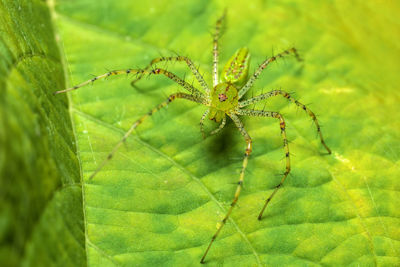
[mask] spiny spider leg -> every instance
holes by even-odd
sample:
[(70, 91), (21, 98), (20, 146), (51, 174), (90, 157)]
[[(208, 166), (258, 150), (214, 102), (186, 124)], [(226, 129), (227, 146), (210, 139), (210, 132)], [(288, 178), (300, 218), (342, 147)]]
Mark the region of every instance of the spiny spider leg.
[[(176, 56), (172, 57), (161, 57), (153, 59), (150, 63), (145, 69), (146, 70), (150, 70), (153, 65), (158, 63), (166, 61), (164, 62), (176, 61), (180, 62), (184, 61), (192, 72), (197, 80), (200, 84), (205, 92), (206, 96), (210, 96), (210, 89), (202, 76), (197, 69), (192, 61), (188, 58), (184, 56)], [(143, 72), (143, 74), (139, 74), (137, 78), (131, 82), (132, 87), (137, 81), (138, 81), (143, 78), (144, 74)]]
[[(203, 139), (207, 138), (206, 137), (204, 129), (204, 121), (207, 115), (208, 115), (210, 111), (208, 108), (203, 114), (200, 121), (200, 128), (202, 135)], [(213, 135), (217, 134), (219, 131), (223, 129), (226, 123), (226, 118), (225, 116), (222, 120), (222, 121), (218, 128), (217, 128), (210, 132), (210, 136)]]
[(174, 93), (169, 96), (165, 101), (156, 106), (132, 124), (132, 125), (122, 138), (114, 147), (107, 157), (96, 169), (90, 176), (88, 180), (90, 182), (97, 174), (107, 163), (113, 156), (118, 149), (126, 140), (133, 131), (147, 118), (164, 107), (165, 107), (170, 103), (176, 99), (179, 98), (188, 100), (199, 103), (202, 103), (202, 100), (191, 95), (184, 93)]
[[(209, 108), (202, 116), (200, 122), (200, 129), (204, 138), (204, 121), (207, 116), (216, 122), (220, 123), (219, 127), (211, 131), (211, 135), (219, 132), (226, 124), (227, 116), (232, 119), (247, 143), (237, 186), (232, 202), (226, 214), (212, 238), (201, 259), (202, 264), (212, 245), (226, 223), (238, 201), (242, 188), (249, 157), (252, 151), (252, 140), (239, 119), (239, 115), (250, 116), (270, 117), (279, 119), (286, 161), (286, 170), (281, 180), (266, 201), (258, 217), (260, 221), (264, 211), (271, 200), (285, 181), (291, 169), (288, 143), (285, 129), (286, 125), (283, 116), (278, 112), (247, 109), (240, 109), (247, 106), (277, 95), (283, 96), (303, 109), (315, 122), (321, 141), (328, 153), (332, 153), (324, 142), (318, 121), (314, 113), (304, 105), (294, 99), (286, 92), (277, 90), (251, 98), (247, 100), (239, 101), (253, 85), (264, 69), (272, 62), (291, 53), (300, 61), (296, 48), (292, 48), (266, 59), (249, 78), (247, 77), (250, 61), (249, 50), (245, 47), (238, 49), (228, 61), (220, 74), (221, 81), (218, 77), (219, 43), (222, 25), (227, 11), (217, 20), (213, 37), (213, 67), (212, 71), (213, 87), (208, 87), (202, 76), (191, 60), (184, 56), (160, 57), (155, 59), (144, 69), (115, 70), (101, 75), (73, 87), (55, 92), (57, 94), (75, 90), (95, 81), (114, 75), (127, 74), (135, 74), (136, 78), (132, 83), (141, 79), (145, 75), (164, 75), (188, 91), (190, 93), (176, 93), (169, 96), (167, 100), (156, 106), (146, 114), (133, 123), (129, 129), (104, 160), (89, 177), (89, 182), (103, 168), (129, 136), (144, 120), (177, 98), (181, 98), (205, 105)], [(185, 62), (204, 90), (204, 94), (195, 87), (167, 70), (156, 67), (153, 65), (164, 61)], [(257, 253), (255, 253), (258, 262), (260, 263)]]
[(284, 91), (280, 90), (273, 90), (273, 91), (263, 94), (257, 96), (246, 100), (242, 101), (239, 102), (239, 108), (241, 108), (258, 102), (268, 98), (274, 96), (280, 95), (286, 98), (304, 110), (313, 120), (316, 126), (320, 139), (321, 143), (325, 148), (327, 150), (328, 154), (332, 154), (330, 149), (326, 144), (323, 138), (319, 123), (317, 119), (315, 114), (308, 108), (306, 106), (295, 99), (288, 93)]
[(247, 166), (248, 162), (248, 157), (250, 156), (252, 149), (252, 139), (248, 134), (239, 118), (232, 112), (227, 115), (234, 121), (234, 122), (238, 129), (245, 139), (246, 143), (246, 148), (243, 161), (237, 188), (235, 192), (234, 198), (231, 204), (229, 209), (221, 223), (218, 227), (209, 244), (200, 262), (203, 263), (206, 256), (212, 244), (219, 234), (221, 230), (230, 216), (231, 213), (238, 200), (243, 184), (245, 170)]
[(281, 134), (283, 141), (283, 145), (285, 153), (286, 163), (286, 170), (283, 177), (280, 182), (275, 188), (273, 192), (266, 201), (258, 217), (258, 220), (261, 220), (264, 211), (267, 205), (271, 200), (278, 190), (282, 185), (287, 177), (289, 173), (291, 168), (290, 165), (290, 159), (288, 142), (287, 140), (285, 128), (285, 122), (283, 117), (280, 113), (276, 112), (256, 110), (249, 110), (243, 109), (245, 110), (238, 110), (237, 113), (239, 115), (253, 116), (264, 117), (270, 117), (279, 119), (280, 123)]
[(213, 38), (213, 87), (215, 87), (218, 83), (218, 58), (219, 54), (218, 47), (218, 42), (219, 38), (220, 38), (221, 26), (226, 14), (226, 10), (225, 10), (222, 16), (217, 20), (215, 28), (215, 32)]
[(174, 74), (164, 69), (157, 68), (150, 71), (146, 70), (138, 69), (116, 70), (97, 76), (91, 79), (73, 87), (67, 89), (61, 90), (54, 92), (54, 94), (64, 93), (71, 91), (76, 90), (90, 83), (92, 83), (100, 79), (106, 78), (113, 75), (130, 74), (140, 74), (157, 75), (161, 74), (167, 77), (180, 85), (190, 92), (193, 96), (202, 100), (202, 102), (206, 103), (206, 100), (201, 92), (193, 86), (191, 85)]
[(293, 47), (267, 59), (260, 65), (253, 75), (247, 82), (239, 91), (239, 92), (238, 96), (240, 100), (246, 92), (250, 89), (255, 81), (261, 73), (269, 64), (277, 59), (293, 53), (298, 61), (301, 61), (300, 57), (297, 52), (296, 48)]
[(208, 115), (210, 111), (208, 108), (203, 114), (200, 120), (200, 130), (202, 134), (203, 139), (207, 138), (206, 137), (204, 129), (204, 121), (207, 115)]
[(52, 94), (56, 94), (63, 93), (75, 90), (84, 86), (90, 83), (92, 83), (98, 80), (109, 77), (114, 75), (129, 74), (135, 74), (137, 75), (143, 72), (145, 70), (137, 69), (128, 69), (124, 70), (117, 70), (111, 71), (95, 77), (80, 84), (73, 87), (62, 90), (57, 91)]
[(217, 128), (210, 132), (210, 135), (214, 135), (221, 131), (224, 127), (226, 124), (226, 118), (225, 116), (222, 120), (222, 121), (218, 128)]

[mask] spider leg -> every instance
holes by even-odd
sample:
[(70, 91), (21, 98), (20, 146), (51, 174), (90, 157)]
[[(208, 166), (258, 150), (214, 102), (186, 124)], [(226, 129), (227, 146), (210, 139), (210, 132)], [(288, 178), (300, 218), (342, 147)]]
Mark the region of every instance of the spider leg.
[[(204, 140), (206, 137), (204, 129), (204, 121), (206, 117), (209, 113), (210, 110), (208, 108), (203, 114), (200, 121), (200, 129)], [(224, 117), (218, 128), (217, 128), (210, 132), (210, 136), (216, 134), (223, 129), (226, 123), (226, 117)]]
[(311, 117), (315, 124), (320, 138), (321, 143), (325, 148), (327, 150), (328, 154), (332, 154), (330, 149), (326, 144), (323, 138), (319, 123), (314, 113), (308, 108), (306, 106), (295, 99), (288, 93), (284, 91), (280, 90), (273, 90), (273, 91), (263, 94), (257, 96), (243, 101), (239, 102), (239, 108), (241, 108), (258, 102), (268, 98), (274, 96), (280, 95), (284, 97), (301, 108)]
[(73, 87), (67, 89), (61, 90), (54, 92), (54, 94), (64, 93), (69, 91), (76, 90), (88, 84), (96, 81), (113, 75), (128, 74), (137, 74), (141, 75), (145, 74), (152, 75), (163, 75), (167, 77), (177, 83), (191, 93), (192, 96), (201, 101), (200, 103), (207, 104), (206, 100), (201, 92), (196, 88), (180, 78), (174, 74), (164, 69), (157, 68), (150, 71), (146, 70), (137, 69), (117, 70), (106, 73), (95, 77), (91, 79)]
[(219, 54), (218, 47), (218, 41), (220, 37), (221, 27), (222, 23), (225, 18), (226, 14), (226, 10), (225, 10), (222, 16), (217, 20), (215, 28), (215, 32), (213, 38), (213, 87), (215, 87), (218, 83), (218, 58)]
[(164, 75), (172, 80), (177, 83), (191, 93), (192, 97), (193, 95), (194, 97), (202, 100), (203, 101), (198, 103), (201, 103), (206, 104), (207, 102), (202, 93), (196, 88), (184, 80), (180, 78), (174, 74), (164, 69), (157, 68), (153, 70), (148, 73), (157, 75), (160, 74)]
[(156, 112), (165, 107), (173, 101), (179, 98), (189, 100), (194, 102), (201, 103), (201, 100), (198, 99), (191, 95), (184, 93), (174, 93), (169, 96), (166, 100), (156, 106), (147, 113), (133, 123), (129, 129), (124, 135), (121, 140), (117, 143), (109, 154), (90, 176), (88, 180), (89, 182), (95, 177), (108, 162), (113, 156), (118, 149), (126, 140), (129, 136), (145, 119), (149, 117)]
[[(207, 96), (211, 95), (210, 94), (210, 90), (207, 84), (197, 68), (195, 66), (193, 62), (188, 58), (184, 56), (176, 56), (174, 57), (161, 57), (153, 59), (150, 63), (145, 69), (146, 70), (150, 70), (153, 65), (158, 63), (161, 62), (167, 62), (176, 61), (180, 62), (184, 61), (192, 72), (197, 80), (199, 82)], [(131, 82), (131, 85), (134, 86), (134, 84), (138, 81), (143, 78), (144, 74), (143, 72), (143, 74), (139, 74), (137, 78)]]
[(281, 134), (283, 141), (283, 145), (285, 153), (286, 163), (286, 170), (283, 177), (280, 182), (275, 188), (271, 195), (269, 196), (264, 205), (258, 217), (258, 220), (261, 220), (264, 211), (268, 204), (271, 200), (278, 190), (282, 185), (287, 177), (289, 173), (291, 168), (290, 163), (289, 149), (285, 128), (285, 122), (283, 117), (280, 113), (276, 112), (267, 111), (253, 110), (237, 110), (237, 114), (240, 115), (254, 116), (265, 117), (270, 117), (279, 119), (280, 123)]
[(203, 114), (200, 120), (200, 130), (202, 134), (203, 139), (207, 138), (206, 137), (204, 129), (204, 121), (206, 117), (209, 113), (210, 110), (208, 108)]
[(124, 70), (118, 70), (110, 71), (101, 75), (99, 75), (91, 79), (84, 82), (73, 87), (62, 90), (57, 91), (52, 94), (56, 94), (68, 92), (73, 90), (77, 90), (77, 89), (82, 87), (90, 83), (92, 83), (98, 80), (109, 77), (109, 76), (125, 74), (136, 74), (136, 75), (140, 74), (144, 72), (144, 70), (138, 69), (128, 69)]
[(297, 60), (301, 61), (301, 60), (297, 52), (296, 48), (293, 47), (267, 59), (260, 65), (252, 76), (247, 82), (240, 90), (238, 94), (239, 99), (250, 89), (255, 81), (264, 69), (272, 62), (276, 60), (292, 53), (294, 54), (297, 59)]
[(214, 235), (213, 235), (211, 240), (202, 258), (201, 259), (200, 263), (204, 263), (204, 260), (210, 248), (228, 219), (229, 219), (231, 213), (238, 200), (243, 184), (245, 170), (247, 166), (248, 162), (248, 157), (250, 156), (252, 149), (252, 140), (244, 128), (243, 124), (237, 116), (232, 113), (228, 113), (229, 116), (234, 122), (245, 139), (247, 145), (246, 148), (242, 165), (242, 170), (241, 168), (240, 176), (233, 200), (228, 211), (225, 216)]
[(210, 135), (214, 135), (221, 131), (224, 127), (226, 124), (226, 118), (225, 116), (222, 120), (222, 121), (218, 128), (217, 128), (210, 132)]

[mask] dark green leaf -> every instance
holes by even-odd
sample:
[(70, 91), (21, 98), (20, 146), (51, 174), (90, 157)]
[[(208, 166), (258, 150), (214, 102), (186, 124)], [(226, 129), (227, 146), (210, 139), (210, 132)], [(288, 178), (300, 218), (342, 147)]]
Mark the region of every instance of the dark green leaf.
[(86, 261), (82, 206), (82, 194), (78, 161), (76, 155), (75, 140), (67, 107), (67, 99), (64, 95), (56, 99), (52, 94), (53, 90), (64, 86), (64, 73), (58, 49), (56, 45), (48, 5), (42, 1), (0, 1), (0, 85), (1, 91), (0, 106), (0, 261), (2, 266), (53, 266), (57, 265), (70, 266), (83, 266)]

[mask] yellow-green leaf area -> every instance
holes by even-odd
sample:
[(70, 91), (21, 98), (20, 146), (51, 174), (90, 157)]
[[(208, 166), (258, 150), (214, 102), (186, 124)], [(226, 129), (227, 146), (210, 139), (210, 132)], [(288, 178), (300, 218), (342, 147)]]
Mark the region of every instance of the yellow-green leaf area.
[[(326, 155), (317, 138), (314, 125), (303, 111), (277, 97), (254, 108), (280, 111), (286, 119), (292, 162), (292, 172), (267, 209), (261, 222), (256, 218), (265, 200), (279, 182), (284, 171), (284, 154), (278, 121), (273, 119), (245, 118), (244, 124), (253, 140), (253, 153), (250, 157), (242, 194), (229, 220), (211, 249), (205, 263), (211, 266), (400, 266), (399, 157), (400, 141), (398, 77), (400, 56), (399, 39), (400, 28), (395, 18), (400, 9), (396, 2), (375, 3), (339, 1), (253, 1), (246, 3), (242, 1), (167, 1), (136, 2), (122, 1), (56, 1), (57, 23), (60, 32), (71, 86), (111, 70), (144, 67), (155, 57), (178, 54), (190, 57), (199, 67), (207, 82), (211, 85), (212, 59), (212, 33), (215, 22), (227, 7), (226, 28), (220, 42), (220, 70), (239, 47), (248, 47), (251, 55), (250, 73), (268, 56), (293, 46), (298, 49), (304, 61), (300, 63), (291, 58), (275, 62), (265, 70), (246, 97), (279, 88), (289, 92), (317, 114), (332, 155)], [(87, 260), (89, 266), (199, 266), (200, 259), (234, 195), (246, 144), (231, 122), (219, 135), (202, 140), (198, 122), (206, 107), (178, 100), (146, 120), (92, 181), (87, 179), (136, 120), (174, 92), (184, 90), (164, 77), (149, 77), (137, 83), (135, 88), (130, 86), (133, 76), (123, 76), (100, 81), (70, 94), (70, 103), (85, 183), (83, 208), (85, 216)], [(191, 81), (194, 77), (183, 63), (159, 65)], [(208, 120), (205, 127), (209, 130), (217, 126)]]

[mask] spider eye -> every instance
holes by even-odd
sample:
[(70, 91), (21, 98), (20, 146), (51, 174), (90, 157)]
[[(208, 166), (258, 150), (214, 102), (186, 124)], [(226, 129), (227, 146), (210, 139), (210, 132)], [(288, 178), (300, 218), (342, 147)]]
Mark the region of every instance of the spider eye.
[(226, 101), (227, 97), (226, 94), (219, 94), (218, 97), (220, 102), (222, 102)]

